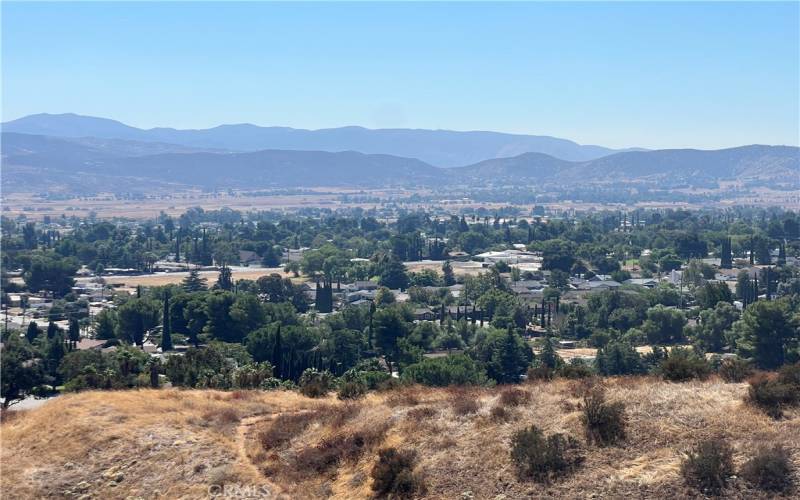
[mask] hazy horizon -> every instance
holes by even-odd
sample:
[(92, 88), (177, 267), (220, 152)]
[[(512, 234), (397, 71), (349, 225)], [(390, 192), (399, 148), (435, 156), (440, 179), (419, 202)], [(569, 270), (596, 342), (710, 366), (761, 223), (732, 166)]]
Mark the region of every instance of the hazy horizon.
[(666, 4), (600, 3), (580, 4), (428, 4), (227, 4), (224, 10), (214, 3), (71, 4), (3, 3), (3, 122), (38, 113), (69, 113), (113, 119), (138, 128), (169, 127), (193, 130), (240, 123), (314, 130), (346, 126), (492, 132), (559, 137), (582, 144), (612, 147), (719, 149), (747, 144), (800, 145), (800, 47), (788, 41), (800, 38), (798, 3), (762, 4), (720, 3)]

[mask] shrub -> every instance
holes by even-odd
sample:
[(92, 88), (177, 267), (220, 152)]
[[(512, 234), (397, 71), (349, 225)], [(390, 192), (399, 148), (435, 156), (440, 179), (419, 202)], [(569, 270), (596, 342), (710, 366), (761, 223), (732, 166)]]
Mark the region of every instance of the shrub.
[(536, 365), (538, 366), (530, 367), (527, 371), (526, 378), (530, 381), (547, 381), (552, 380), (555, 375), (555, 370), (545, 365)]
[(546, 437), (540, 429), (535, 426), (515, 432), (512, 439), (511, 457), (521, 478), (529, 478), (541, 482), (547, 482), (561, 474), (569, 472), (574, 469), (583, 461), (577, 441), (572, 437), (561, 434), (554, 434)]
[(531, 397), (530, 393), (521, 389), (512, 387), (504, 390), (501, 393), (498, 401), (499, 405), (515, 407), (522, 405), (530, 401)]
[(391, 391), (391, 394), (386, 399), (386, 404), (391, 407), (402, 406), (417, 406), (420, 402), (418, 395), (418, 388), (410, 387), (399, 387)]
[(462, 397), (455, 396), (452, 400), (452, 404), (453, 412), (457, 415), (462, 416), (475, 413), (479, 410), (480, 406), (478, 402), (474, 399), (473, 399), (466, 394)]
[(481, 385), (486, 384), (488, 379), (484, 370), (471, 358), (465, 355), (451, 355), (437, 358), (427, 358), (420, 362), (410, 365), (403, 370), (402, 381), (430, 386), (469, 385)]
[(275, 418), (267, 429), (261, 432), (258, 436), (261, 446), (264, 450), (268, 450), (280, 448), (287, 443), (293, 438), (301, 433), (310, 425), (314, 418), (313, 413), (280, 413)]
[(583, 414), (580, 419), (585, 427), (587, 440), (601, 446), (612, 444), (624, 440), (626, 423), (625, 412), (625, 406), (623, 402), (608, 403), (605, 398), (605, 392), (600, 386), (588, 391), (583, 399)]
[(800, 388), (800, 363), (793, 364), (789, 364), (785, 365), (779, 369), (778, 374), (778, 379), (787, 384), (795, 386)]
[(748, 401), (763, 410), (772, 417), (777, 419), (782, 417), (784, 407), (790, 406), (796, 404), (800, 395), (798, 391), (800, 387), (787, 382), (785, 378), (768, 374), (762, 373), (751, 378), (749, 382)]
[(732, 358), (730, 359), (724, 359), (720, 364), (718, 371), (718, 373), (723, 380), (730, 383), (740, 383), (753, 374), (753, 368), (750, 362), (744, 359), (738, 358)]
[(424, 492), (424, 484), (419, 475), (414, 473), (414, 467), (416, 460), (416, 453), (412, 450), (399, 450), (395, 448), (387, 448), (379, 451), (378, 460), (370, 474), (373, 480), (372, 489), (377, 497), (384, 497), (409, 498)]
[(266, 379), (261, 382), (260, 389), (265, 390), (273, 390), (284, 389), (288, 390), (295, 389), (296, 385), (292, 381), (288, 380), (283, 380), (273, 377), (271, 377)]
[(324, 397), (331, 389), (333, 385), (333, 377), (330, 372), (324, 371), (320, 372), (312, 368), (307, 368), (302, 374), (299, 382), (300, 388), (300, 392), (304, 395), (311, 398)]
[(361, 398), (366, 394), (367, 386), (363, 383), (359, 381), (355, 381), (351, 382), (345, 382), (340, 385), (338, 392), (338, 397), (340, 400), (355, 399)]
[(676, 382), (680, 382), (698, 378), (702, 379), (707, 377), (711, 371), (709, 363), (701, 356), (689, 349), (681, 348), (676, 347), (672, 349), (667, 358), (660, 363), (659, 370), (664, 379)]
[(782, 492), (791, 488), (793, 481), (793, 474), (791, 458), (788, 450), (779, 444), (769, 447), (763, 447), (749, 460), (742, 466), (741, 475), (744, 479), (763, 490), (777, 492)]
[(561, 366), (558, 371), (559, 376), (570, 379), (579, 379), (591, 377), (595, 375), (595, 373), (591, 366), (584, 362), (578, 358), (572, 359), (572, 361)]
[(415, 421), (419, 421), (424, 420), (435, 417), (438, 412), (435, 408), (427, 406), (424, 407), (414, 408), (408, 411), (407, 417)]
[(382, 441), (388, 429), (388, 424), (379, 425), (349, 433), (342, 433), (323, 440), (318, 445), (307, 447), (299, 451), (295, 457), (293, 470), (303, 473), (324, 473), (343, 461), (357, 461), (366, 450)]
[(493, 420), (500, 421), (507, 421), (511, 419), (512, 413), (503, 406), (494, 406), (490, 411), (490, 415)]
[(727, 442), (717, 439), (711, 439), (699, 443), (694, 450), (688, 453), (681, 466), (681, 473), (688, 484), (702, 491), (717, 494), (725, 487), (730, 476), (734, 473), (731, 447)]

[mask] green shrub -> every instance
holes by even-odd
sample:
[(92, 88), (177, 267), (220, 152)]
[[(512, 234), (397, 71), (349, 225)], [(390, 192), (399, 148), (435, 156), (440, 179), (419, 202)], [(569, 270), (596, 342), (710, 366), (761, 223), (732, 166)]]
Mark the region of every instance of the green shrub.
[(517, 469), (518, 475), (524, 479), (529, 478), (539, 482), (547, 482), (573, 470), (583, 461), (577, 441), (572, 437), (561, 434), (555, 434), (547, 436), (535, 425), (517, 432), (512, 436), (511, 457)]
[(351, 399), (357, 399), (362, 397), (366, 394), (367, 388), (366, 384), (359, 381), (347, 381), (340, 384), (338, 391), (338, 399), (342, 400)]
[(403, 382), (416, 383), (429, 386), (470, 385), (484, 385), (488, 381), (485, 371), (472, 358), (462, 354), (433, 358), (427, 358), (420, 362), (410, 365), (403, 370), (402, 377)]
[(645, 373), (646, 369), (645, 365), (640, 355), (631, 344), (623, 341), (610, 341), (603, 347), (598, 350), (595, 360), (595, 365), (597, 372), (603, 375), (624, 375)]
[(289, 390), (296, 389), (296, 385), (292, 381), (288, 380), (283, 380), (275, 377), (271, 377), (262, 381), (260, 388), (263, 390), (273, 390), (284, 389)]
[(710, 374), (711, 368), (708, 362), (700, 355), (689, 349), (676, 347), (671, 350), (667, 358), (660, 363), (659, 371), (663, 378), (675, 382), (681, 382), (694, 379), (704, 379)]
[(608, 403), (605, 398), (605, 390), (599, 386), (589, 390), (583, 399), (583, 413), (581, 420), (585, 428), (587, 440), (601, 446), (612, 444), (624, 440), (626, 423), (625, 412), (625, 406), (623, 402)]
[(313, 398), (324, 397), (332, 389), (333, 383), (333, 377), (331, 373), (326, 371), (318, 371), (312, 368), (307, 368), (302, 374), (299, 381), (300, 391), (303, 395)]
[(538, 365), (528, 368), (526, 375), (526, 379), (529, 381), (548, 381), (553, 379), (555, 375), (555, 370), (545, 365)]
[(688, 453), (681, 466), (681, 472), (688, 485), (706, 493), (717, 494), (723, 489), (734, 472), (732, 457), (733, 453), (729, 444), (723, 440), (711, 439), (699, 443), (696, 448)]
[(743, 381), (753, 374), (753, 368), (750, 362), (744, 359), (739, 358), (723, 359), (718, 367), (718, 373), (723, 380), (730, 383), (739, 383)]
[(565, 378), (572, 379), (579, 379), (591, 377), (595, 375), (595, 373), (592, 367), (579, 358), (575, 358), (568, 363), (563, 364), (558, 370), (558, 375)]
[(399, 450), (393, 447), (380, 450), (378, 456), (378, 460), (371, 471), (372, 489), (376, 497), (397, 498), (411, 498), (424, 492), (424, 485), (420, 476), (414, 472), (414, 468), (416, 460), (416, 454), (414, 450)]
[(775, 445), (770, 447), (763, 447), (749, 460), (742, 467), (740, 475), (746, 480), (762, 490), (776, 492), (784, 492), (790, 489), (793, 483), (793, 472), (791, 459), (789, 451), (781, 445)]

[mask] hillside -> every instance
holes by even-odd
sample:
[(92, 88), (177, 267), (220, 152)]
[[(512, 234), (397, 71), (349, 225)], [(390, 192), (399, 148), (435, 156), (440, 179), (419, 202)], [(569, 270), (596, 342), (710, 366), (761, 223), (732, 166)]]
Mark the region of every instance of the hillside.
[(585, 162), (573, 162), (563, 161), (543, 154), (529, 153), (510, 158), (493, 159), (452, 170), (463, 178), (473, 179), (488, 178), (499, 181), (522, 182), (548, 181), (564, 183), (589, 181), (617, 183), (628, 181), (641, 181), (658, 182), (663, 185), (674, 184), (694, 185), (723, 179), (744, 181), (767, 180), (775, 183), (796, 182), (800, 173), (800, 148), (785, 146), (772, 146), (753, 145), (719, 150), (697, 150), (691, 149), (624, 152)]
[(263, 127), (250, 124), (223, 125), (207, 129), (183, 130), (168, 128), (138, 129), (110, 119), (69, 114), (40, 114), (27, 116), (2, 124), (2, 131), (73, 138), (91, 136), (95, 137), (171, 143), (198, 148), (216, 148), (244, 151), (272, 149), (295, 150), (315, 150), (332, 152), (355, 151), (370, 154), (386, 154), (418, 159), (436, 166), (447, 167), (466, 165), (492, 158), (512, 156), (527, 152), (539, 152), (566, 160), (583, 161), (601, 157), (620, 151), (599, 146), (583, 145), (561, 138), (480, 131), (459, 131), (412, 129), (370, 129), (353, 126), (315, 130), (296, 129), (287, 127)]
[[(227, 488), (265, 488), (283, 498), (365, 498), (371, 495), (370, 474), (378, 449), (388, 446), (417, 450), (416, 472), (423, 478), (427, 498), (630, 498), (701, 497), (685, 486), (678, 472), (682, 453), (704, 438), (725, 437), (734, 445), (737, 466), (761, 443), (782, 442), (793, 452), (795, 466), (800, 465), (800, 414), (796, 409), (783, 420), (775, 421), (741, 402), (747, 386), (710, 381), (674, 384), (649, 378), (609, 379), (608, 398), (627, 403), (628, 437), (623, 446), (600, 448), (586, 444), (579, 419), (581, 383), (563, 380), (522, 386), (531, 399), (518, 407), (507, 407), (507, 420), (490, 415), (502, 389), (453, 390), (416, 388), (368, 395), (366, 399), (346, 404), (333, 398), (311, 400), (292, 392), (240, 392), (153, 390), (84, 393), (62, 396), (35, 410), (8, 419), (2, 426), (2, 492), (10, 498), (76, 497), (89, 498), (152, 497), (158, 493), (172, 498), (206, 496), (211, 485), (225, 484)], [(579, 470), (548, 485), (517, 480), (509, 455), (510, 434), (533, 423), (550, 432), (566, 432), (579, 440), (586, 461)], [(769, 498), (735, 478), (725, 495), (732, 498)], [(454, 401), (477, 400), (477, 413), (458, 414)]]
[(469, 166), (443, 169), (412, 158), (381, 154), (364, 154), (356, 151), (330, 152), (324, 151), (268, 150), (245, 152), (199, 149), (173, 144), (87, 137), (66, 138), (5, 132), (2, 136), (3, 189), (8, 192), (29, 192), (54, 191), (80, 193), (103, 191), (139, 191), (145, 193), (178, 187), (200, 187), (208, 190), (335, 186), (351, 187), (426, 186), (430, 187), (462, 185), (483, 187), (489, 185), (569, 186), (591, 184), (616, 187), (642, 182), (660, 189), (685, 186), (715, 187), (718, 181), (732, 181), (792, 189), (796, 187), (800, 168), (800, 149), (786, 146), (749, 146), (713, 151), (691, 150), (666, 150), (620, 153), (587, 162), (570, 162), (540, 153), (525, 153), (514, 157), (486, 160)]

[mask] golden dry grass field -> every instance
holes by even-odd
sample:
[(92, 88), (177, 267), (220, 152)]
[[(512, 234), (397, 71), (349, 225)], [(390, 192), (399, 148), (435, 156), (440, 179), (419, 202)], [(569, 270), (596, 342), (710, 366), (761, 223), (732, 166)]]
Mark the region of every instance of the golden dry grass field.
[[(505, 406), (506, 418), (498, 418), (492, 409), (500, 405), (502, 388), (470, 389), (433, 389), (416, 387), (371, 394), (356, 402), (343, 403), (333, 396), (311, 400), (291, 391), (242, 391), (228, 392), (172, 389), (82, 393), (62, 396), (33, 411), (15, 413), (2, 424), (2, 477), (0, 484), (4, 498), (205, 498), (223, 486), (229, 491), (269, 492), (268, 498), (368, 498), (372, 495), (370, 474), (379, 449), (388, 446), (417, 450), (416, 472), (423, 478), (426, 498), (702, 498), (700, 494), (684, 485), (679, 470), (683, 453), (703, 438), (725, 438), (734, 446), (734, 461), (738, 466), (762, 443), (781, 442), (792, 452), (795, 468), (800, 464), (800, 412), (792, 409), (783, 420), (773, 420), (742, 401), (747, 384), (729, 384), (716, 380), (676, 384), (647, 377), (608, 379), (607, 398), (626, 403), (627, 438), (621, 445), (600, 448), (586, 442), (580, 420), (583, 382), (562, 380), (522, 385), (530, 399), (519, 406)], [(508, 449), (514, 431), (534, 424), (549, 432), (565, 432), (579, 440), (586, 460), (578, 470), (547, 485), (517, 479)], [(735, 478), (724, 493), (727, 498), (773, 498)], [(478, 406), (464, 413), (462, 401), (476, 401)]]

